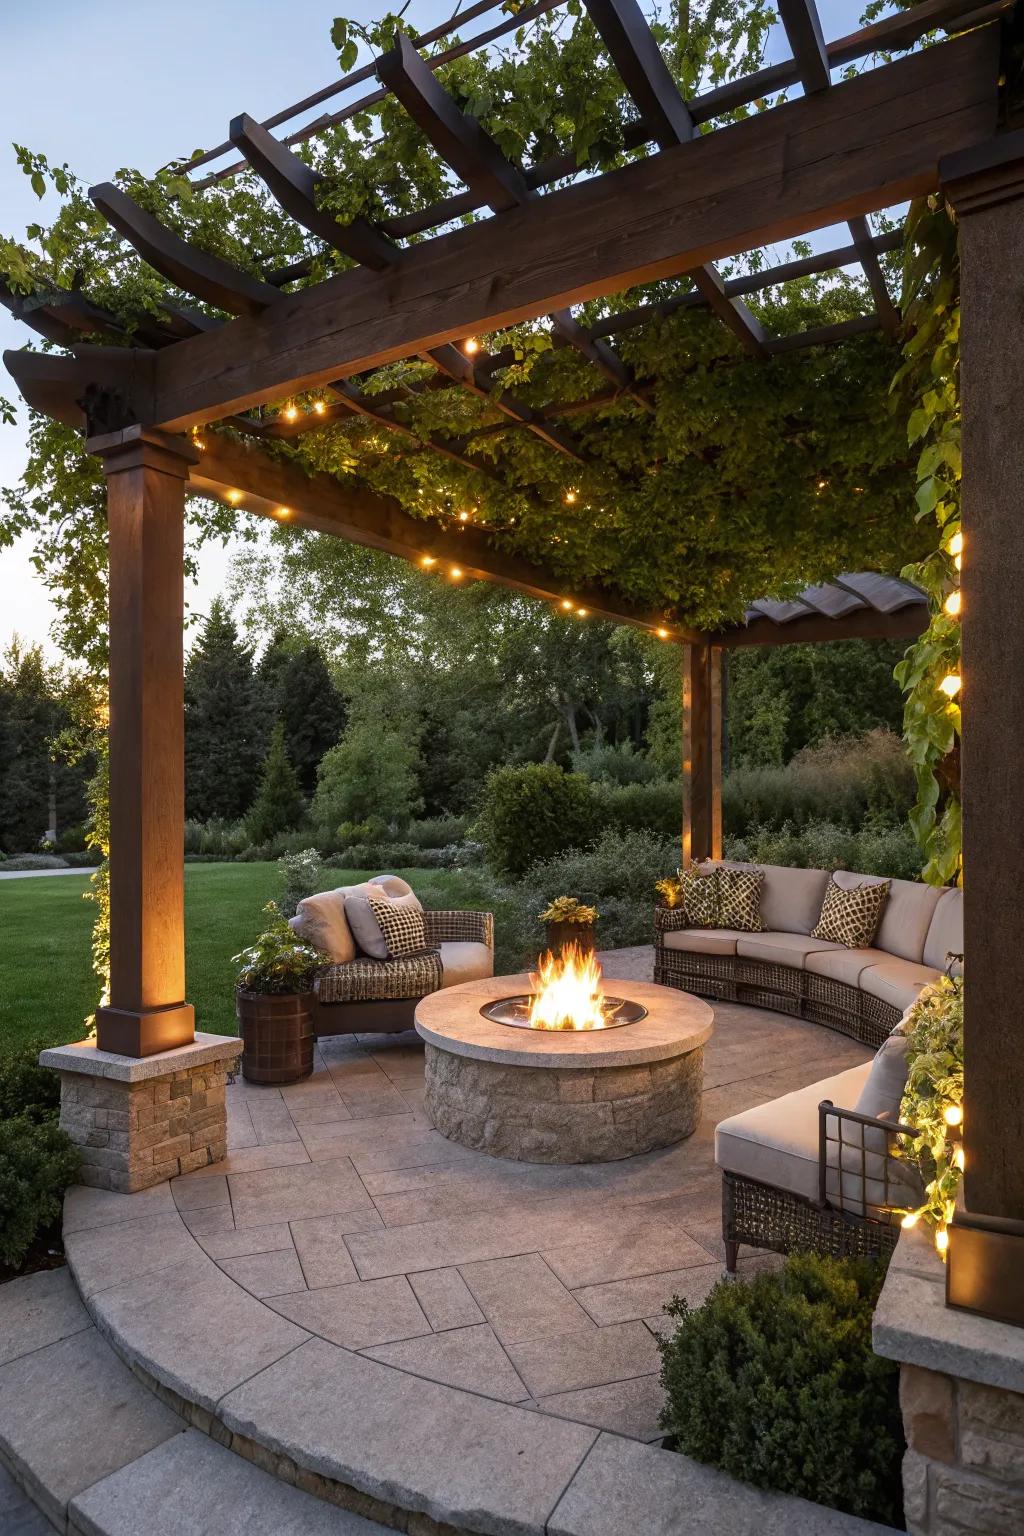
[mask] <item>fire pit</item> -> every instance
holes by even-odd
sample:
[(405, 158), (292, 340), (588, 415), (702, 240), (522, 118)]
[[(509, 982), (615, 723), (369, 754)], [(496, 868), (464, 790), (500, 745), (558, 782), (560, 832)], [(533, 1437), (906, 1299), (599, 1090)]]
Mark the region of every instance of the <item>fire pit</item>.
[[(678, 1142), (693, 1133), (700, 1116), (704, 1044), (712, 1032), (713, 1015), (709, 1005), (688, 994), (642, 981), (619, 984), (629, 998), (604, 997), (599, 966), (585, 973), (583, 1027), (567, 1021), (565, 976), (542, 963), (539, 975), (489, 978), (434, 992), (417, 1003), (416, 1028), (425, 1043), (426, 1111), (436, 1129), (454, 1142), (498, 1156), (527, 1162), (580, 1163), (618, 1160)], [(563, 985), (555, 1004), (553, 985), (542, 999), (545, 981)], [(570, 980), (577, 992), (581, 984), (578, 971)], [(531, 1023), (530, 1013), (549, 1022)]]
[(531, 992), (497, 999), (479, 1010), (485, 1018), (510, 1026), (545, 1030), (574, 1031), (608, 1029), (638, 1022), (647, 1016), (647, 1009), (632, 1000), (604, 995), (601, 968), (593, 952), (573, 944), (565, 947), (557, 954), (549, 953), (542, 957), (537, 975), (531, 974)]

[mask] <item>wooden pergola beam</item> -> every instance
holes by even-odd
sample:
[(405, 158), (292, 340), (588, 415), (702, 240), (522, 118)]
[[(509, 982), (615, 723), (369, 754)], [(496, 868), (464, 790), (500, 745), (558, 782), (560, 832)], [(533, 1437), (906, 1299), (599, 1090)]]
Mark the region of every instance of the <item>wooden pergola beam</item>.
[(459, 339), (627, 287), (692, 270), (706, 262), (888, 206), (935, 189), (939, 156), (986, 141), (996, 128), (999, 28), (986, 27), (691, 142), (523, 205), (497, 218), (441, 236), (417, 248), (416, 259), (382, 275), (360, 267), (250, 316), (233, 320), (214, 333), (191, 338), (157, 354), (155, 368), (156, 422), (175, 429), (206, 421)]
[(200, 460), (189, 476), (190, 490), (252, 513), (384, 551), (421, 565), (428, 561), (444, 574), (456, 567), (465, 579), (484, 579), (557, 605), (568, 601), (574, 611), (647, 630), (667, 629), (673, 640), (698, 639), (694, 631), (637, 608), (599, 586), (574, 587), (520, 557), (497, 550), (485, 529), (467, 525), (447, 529), (432, 519), (416, 517), (405, 511), (397, 500), (375, 492), (356, 482), (346, 485), (326, 473), (308, 474), (299, 466), (271, 457), (253, 443), (242, 443), (217, 434), (207, 434)]
[(766, 617), (758, 618), (744, 625), (732, 626), (706, 636), (710, 642), (724, 649), (827, 642), (856, 639), (878, 640), (915, 638), (927, 628), (929, 617), (927, 603), (923, 599), (891, 613), (866, 608), (835, 618), (811, 612), (782, 625)]
[(777, 0), (779, 12), (803, 87), (809, 93), (829, 89), (831, 82), (828, 53), (815, 0)]

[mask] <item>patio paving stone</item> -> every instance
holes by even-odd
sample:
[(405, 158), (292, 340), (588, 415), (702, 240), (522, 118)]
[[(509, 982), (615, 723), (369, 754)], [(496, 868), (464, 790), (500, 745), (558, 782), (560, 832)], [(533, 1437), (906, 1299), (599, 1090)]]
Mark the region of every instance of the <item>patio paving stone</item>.
[(255, 1438), (322, 1475), (333, 1477), (387, 1503), (424, 1512), (440, 1523), (493, 1536), (543, 1536), (548, 1517), (596, 1438), (596, 1430), (492, 1401), (399, 1371), (315, 1339), (233, 1391), (221, 1405), (220, 1415), (233, 1431)]
[(234, 1231), (234, 1221), (230, 1204), (218, 1205), (180, 1212), (180, 1218), (189, 1232), (196, 1236)]
[(709, 1261), (709, 1252), (690, 1235), (698, 1220), (691, 1211), (675, 1209), (674, 1203), (649, 1202), (638, 1206), (618, 1210), (602, 1232), (579, 1242), (553, 1248), (545, 1245), (541, 1251), (552, 1269), (569, 1289), (650, 1273), (705, 1264)]
[(16, 1482), (4, 1466), (0, 1463), (0, 1530), (7, 1536), (52, 1536), (53, 1526)]
[(529, 1390), (490, 1327), (483, 1323), (362, 1350), (370, 1358), (385, 1362), (413, 1374), (480, 1394), (486, 1398), (512, 1403), (529, 1399)]
[(434, 1331), (438, 1332), (483, 1322), (484, 1316), (457, 1268), (442, 1268), (409, 1276), (410, 1283), (419, 1303)]
[(892, 1536), (891, 1529), (796, 1498), (757, 1490), (682, 1455), (666, 1455), (654, 1447), (603, 1433), (563, 1494), (547, 1526), (548, 1536), (623, 1536), (624, 1531), (653, 1536), (803, 1536)]
[(72, 1186), (66, 1193), (63, 1211), (63, 1233), (88, 1229), (109, 1223), (118, 1223), (164, 1214), (172, 1214), (176, 1209), (169, 1184), (164, 1183), (134, 1194), (121, 1194), (81, 1185)]
[(203, 1251), (216, 1261), (286, 1249), (291, 1250), (293, 1246), (291, 1233), (287, 1224), (283, 1223), (273, 1226), (246, 1229), (237, 1231), (198, 1235), (197, 1240)]
[(506, 1344), (509, 1357), (533, 1397), (540, 1398), (623, 1381), (657, 1372), (660, 1367), (660, 1358), (650, 1331), (638, 1321), (519, 1342)]
[(311, 1165), (306, 1164), (248, 1172), (230, 1175), (230, 1191), (236, 1229), (275, 1224), (304, 1217), (325, 1215), (371, 1207), (370, 1199), (347, 1158), (335, 1159)]
[(248, 1107), (258, 1142), (261, 1145), (280, 1145), (290, 1141), (299, 1141), (299, 1134), (282, 1098), (263, 1103), (257, 1100), (249, 1100)]
[(656, 1373), (577, 1391), (567, 1392), (538, 1399), (535, 1406), (543, 1412), (580, 1423), (586, 1423), (632, 1439), (649, 1441), (662, 1438), (663, 1433), (658, 1422), (664, 1400), (664, 1393)]
[(602, 1328), (626, 1321), (645, 1318), (656, 1313), (675, 1296), (681, 1296), (694, 1305), (699, 1305), (722, 1276), (723, 1268), (721, 1262), (709, 1262), (692, 1268), (644, 1275), (576, 1289), (572, 1294)]
[(227, 1144), (229, 1151), (255, 1146), (259, 1143), (245, 1099), (234, 1099), (227, 1102)]
[(291, 1223), (292, 1235), (308, 1288), (312, 1290), (357, 1281), (359, 1277), (344, 1241), (345, 1234), (367, 1230), (381, 1230), (381, 1219), (371, 1205), (345, 1214), (300, 1219)]
[(219, 1172), (212, 1172), (201, 1180), (186, 1176), (173, 1179), (170, 1185), (175, 1204), (179, 1212), (219, 1206), (231, 1206), (226, 1176)]
[(268, 1299), (267, 1305), (312, 1334), (348, 1349), (355, 1350), (430, 1333), (430, 1326), (407, 1279), (403, 1276), (374, 1281), (359, 1281)]
[(93, 1230), (67, 1234), (65, 1241), (66, 1252), (80, 1293), (87, 1298), (98, 1291), (187, 1260), (195, 1251), (194, 1242), (177, 1214), (151, 1217), (127, 1224), (110, 1224)]
[(0, 1287), (0, 1365), (89, 1328), (93, 1325), (68, 1269), (61, 1268), (12, 1279)]
[(66, 1503), (74, 1495), (184, 1429), (183, 1422), (140, 1383), (92, 1327), (0, 1367), (0, 1441), (7, 1464), (14, 1466), (28, 1491), (58, 1529), (63, 1530)]
[(591, 1320), (538, 1254), (527, 1254), (520, 1257), (485, 1261), (463, 1266), (460, 1272), (475, 1300), (503, 1344), (512, 1344), (525, 1340), (556, 1336), (578, 1330), (597, 1332)]
[(261, 1298), (306, 1290), (303, 1273), (294, 1251), (290, 1249), (280, 1249), (262, 1253), (219, 1260), (220, 1268), (254, 1297)]
[(306, 1340), (309, 1335), (284, 1318), (275, 1315), (233, 1281), (197, 1248), (193, 1259), (96, 1294), (93, 1305), (105, 1331), (135, 1361), (183, 1395), (211, 1410), (221, 1396)]
[(227, 1157), (215, 1164), (186, 1175), (189, 1181), (264, 1170), (308, 1164), (310, 1160), (300, 1140), (273, 1146), (255, 1146), (228, 1152)]
[(143, 1528), (146, 1536), (193, 1536), (199, 1532), (228, 1536), (378, 1536), (384, 1528), (282, 1482), (194, 1430), (188, 1430), (100, 1482), (72, 1502), (73, 1530), (87, 1536), (138, 1536)]

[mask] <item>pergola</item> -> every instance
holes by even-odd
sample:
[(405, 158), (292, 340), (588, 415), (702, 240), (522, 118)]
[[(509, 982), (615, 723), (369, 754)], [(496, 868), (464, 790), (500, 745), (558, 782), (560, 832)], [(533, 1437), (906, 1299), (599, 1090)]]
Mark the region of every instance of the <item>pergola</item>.
[[(2, 295), (9, 308), (67, 353), (7, 352), (4, 360), (31, 406), (83, 429), (108, 478), (110, 580), (111, 1000), (97, 1015), (100, 1048), (145, 1057), (191, 1040), (194, 1015), (185, 1000), (183, 901), (182, 551), (185, 495), (191, 492), (414, 559), (564, 603), (560, 581), (479, 528), (449, 529), (412, 516), (390, 498), (290, 463), (265, 445), (355, 414), (402, 433), (390, 400), (353, 382), (398, 359), (428, 357), (436, 372), (424, 387), (462, 389), (488, 401), (506, 429), (539, 437), (556, 453), (579, 455), (564, 419), (624, 394), (643, 405), (647, 385), (632, 375), (609, 340), (672, 306), (709, 306), (761, 367), (791, 348), (839, 344), (869, 328), (893, 332), (899, 320), (878, 259), (899, 237), (870, 235), (866, 215), (939, 190), (959, 214), (962, 299), (964, 694), (969, 719), (963, 750), (966, 945), (972, 974), (967, 1000), (965, 1200), (951, 1246), (951, 1298), (989, 1314), (1024, 1249), (1024, 1129), (1020, 1109), (1024, 956), (1019, 850), (1024, 844), (1024, 806), (1017, 767), (1024, 753), (1024, 548), (1018, 526), (1024, 455), (1020, 324), (1024, 306), (1024, 130), (1014, 129), (1015, 81), (1008, 43), (1020, 30), (1019, 4), (928, 0), (850, 36), (827, 43), (813, 0), (779, 0), (793, 58), (685, 102), (635, 0), (585, 0), (638, 114), (628, 143), (653, 150), (631, 164), (542, 192), (576, 170), (566, 156), (528, 167), (513, 164), (435, 78), (437, 64), (553, 7), (541, 1), (429, 61), (404, 37), (388, 55), (261, 126), (243, 115), (231, 124), (230, 142), (312, 240), (347, 254), (354, 267), (293, 293), (309, 263), (253, 276), (189, 244), (111, 184), (92, 189), (95, 206), (155, 270), (218, 314), (166, 303), (161, 320), (142, 317), (128, 346), (117, 324), (82, 293)], [(361, 217), (343, 226), (317, 208), (315, 174), (270, 129), (376, 71), (373, 93), (303, 131), (312, 133), (392, 91), (462, 186), (432, 208), (376, 226)], [(610, 584), (573, 593), (578, 607), (684, 644), (688, 857), (717, 851), (716, 767), (721, 648), (750, 641), (918, 632), (923, 614), (807, 598), (798, 615), (764, 612), (736, 630), (702, 633), (631, 605)], [(589, 361), (597, 388), (571, 410), (540, 411), (495, 384), (503, 353), (468, 356), (459, 341), (548, 315), (557, 340)], [(793, 336), (771, 337), (742, 301), (757, 288), (858, 261), (874, 298), (872, 313)], [(851, 244), (753, 276), (722, 280), (715, 261), (842, 222)], [(581, 326), (570, 306), (640, 284), (687, 277), (677, 296)], [(907, 48), (939, 25), (961, 34), (833, 86), (830, 72), (857, 59)], [(798, 83), (801, 97), (705, 134), (698, 130), (724, 112)], [(331, 392), (321, 412), (265, 419), (259, 408), (312, 389)], [(418, 446), (480, 469), (462, 442), (430, 438)], [(452, 228), (460, 213), (487, 208), (494, 216)], [(493, 8), (481, 0), (462, 21)]]

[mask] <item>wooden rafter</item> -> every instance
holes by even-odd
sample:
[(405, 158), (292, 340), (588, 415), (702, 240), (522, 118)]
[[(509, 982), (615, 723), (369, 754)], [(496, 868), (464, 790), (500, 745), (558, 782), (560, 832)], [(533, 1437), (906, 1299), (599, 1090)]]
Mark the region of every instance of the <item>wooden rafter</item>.
[(801, 83), (807, 93), (829, 88), (831, 80), (828, 52), (824, 38), (815, 0), (777, 0), (780, 15), (792, 52)]
[(857, 255), (872, 293), (875, 305), (882, 327), (891, 335), (896, 335), (900, 326), (900, 313), (893, 301), (878, 257), (878, 253), (866, 218), (861, 216), (850, 220), (848, 226), (853, 239)]
[(111, 182), (90, 188), (90, 198), (101, 213), (155, 270), (184, 291), (235, 315), (257, 315), (282, 299), (277, 289), (219, 258), (200, 250), (166, 227)]
[(995, 131), (998, 30), (989, 26), (617, 170), (522, 205), (503, 215), (438, 237), (416, 248), (416, 260), (381, 274), (362, 268), (343, 273), (253, 317), (231, 321), (214, 334), (193, 337), (159, 353), (155, 364), (158, 422), (172, 426), (207, 420), (302, 389), (316, 387), (475, 333), (491, 331), (591, 298), (686, 271), (717, 259), (894, 204), (935, 189), (939, 156), (983, 142)]
[(396, 500), (358, 485), (344, 486), (327, 474), (307, 475), (301, 468), (266, 455), (253, 445), (238, 443), (217, 434), (209, 434), (199, 463), (190, 474), (190, 489), (268, 517), (324, 532), (422, 564), (426, 560), (449, 572), (453, 565), (468, 579), (484, 579), (551, 602), (567, 600), (592, 615), (654, 631), (667, 626), (676, 640), (693, 639), (695, 632), (633, 606), (601, 587), (570, 588), (558, 584), (549, 573), (518, 556), (494, 548), (487, 530), (461, 524), (455, 529), (407, 513)]

